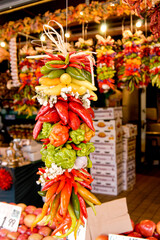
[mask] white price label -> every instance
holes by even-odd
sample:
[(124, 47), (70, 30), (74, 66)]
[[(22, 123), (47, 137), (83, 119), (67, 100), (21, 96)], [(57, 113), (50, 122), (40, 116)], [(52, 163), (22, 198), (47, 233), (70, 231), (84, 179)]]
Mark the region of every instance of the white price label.
[(119, 235), (113, 234), (109, 234), (109, 240), (139, 240), (144, 238), (139, 238), (128, 236)]
[[(85, 220), (84, 219), (85, 223), (84, 227), (81, 225), (78, 230), (77, 232), (77, 236), (76, 240), (85, 240), (86, 232), (86, 225), (87, 221)], [(73, 231), (67, 238), (67, 240), (75, 240), (74, 233)]]
[(18, 228), (21, 212), (22, 211), (21, 207), (14, 205), (3, 203), (0, 202), (0, 228), (4, 228), (9, 230), (12, 231), (16, 232)]

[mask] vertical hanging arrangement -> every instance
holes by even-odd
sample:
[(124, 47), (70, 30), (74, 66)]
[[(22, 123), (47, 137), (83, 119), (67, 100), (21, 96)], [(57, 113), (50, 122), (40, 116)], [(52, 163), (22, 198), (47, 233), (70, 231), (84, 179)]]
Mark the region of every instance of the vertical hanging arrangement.
[(160, 87), (160, 39), (154, 39), (156, 40), (151, 42), (153, 43), (150, 46), (150, 72), (151, 82), (153, 86), (156, 85), (159, 89)]
[(36, 105), (37, 107), (36, 101), (33, 97), (35, 92), (35, 87), (38, 83), (39, 78), (42, 76), (41, 71), (40, 73), (40, 68), (43, 64), (43, 62), (37, 59), (38, 60), (29, 59), (25, 57), (28, 55), (34, 55), (37, 53), (32, 47), (28, 47), (28, 45), (26, 45), (20, 50), (20, 54), (21, 58), (19, 64), (19, 72), (20, 86), (18, 91), (19, 92), (14, 95), (14, 111), (17, 111), (19, 115), (20, 114), (27, 115), (27, 117), (31, 116), (33, 113), (37, 111)]
[(12, 79), (12, 86), (14, 87), (18, 87), (20, 83), (19, 81), (18, 72), (17, 57), (17, 50), (16, 37), (15, 37), (11, 38), (11, 39), (9, 43), (9, 46), (10, 60), (11, 73)]
[(100, 92), (103, 93), (107, 92), (110, 88), (113, 89), (115, 88), (115, 72), (116, 74), (115, 67), (115, 59), (116, 53), (113, 49), (114, 44), (114, 40), (109, 36), (105, 39), (101, 36), (100, 35), (96, 35), (97, 40), (98, 40), (96, 48), (97, 56), (97, 78), (99, 89)]
[(119, 69), (118, 77), (120, 87), (121, 86), (126, 87), (131, 91), (133, 91), (135, 87), (138, 87), (143, 84), (143, 82), (141, 76), (141, 44), (143, 43), (142, 32), (140, 31), (138, 31), (134, 34), (131, 33), (131, 31), (127, 30), (123, 32), (123, 40), (122, 38), (123, 44), (123, 56), (124, 56), (123, 60), (123, 64)]
[(141, 46), (141, 58), (142, 62), (141, 67), (142, 83), (141, 81), (142, 86), (147, 86), (150, 82), (150, 41), (152, 41), (152, 36), (147, 38), (144, 37), (144, 41)]

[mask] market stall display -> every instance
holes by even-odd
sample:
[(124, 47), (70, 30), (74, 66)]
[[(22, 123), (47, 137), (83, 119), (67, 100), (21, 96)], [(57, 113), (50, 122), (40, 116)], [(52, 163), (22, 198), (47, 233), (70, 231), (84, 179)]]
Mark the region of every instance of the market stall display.
[(160, 87), (160, 74), (159, 76), (160, 72), (160, 44), (159, 39), (155, 39), (155, 40), (151, 42), (150, 49), (150, 72), (151, 82), (153, 86), (156, 85), (159, 89)]

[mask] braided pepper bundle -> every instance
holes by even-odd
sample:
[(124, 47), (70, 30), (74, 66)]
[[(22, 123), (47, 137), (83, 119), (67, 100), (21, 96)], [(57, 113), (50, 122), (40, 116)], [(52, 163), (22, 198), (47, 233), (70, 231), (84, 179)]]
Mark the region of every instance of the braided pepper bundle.
[(141, 36), (141, 31), (137, 31), (134, 35), (128, 30), (125, 30), (123, 34), (123, 49), (122, 53), (123, 59), (122, 64), (124, 64), (120, 67), (119, 68), (119, 85), (125, 87), (126, 87), (132, 92), (136, 86), (137, 87), (138, 87), (143, 84), (141, 76), (141, 63), (142, 65), (141, 58), (141, 44), (143, 43), (143, 39)]
[[(34, 139), (42, 141), (43, 145), (41, 151), (42, 159), (45, 163), (45, 168), (39, 168), (38, 174), (40, 175), (37, 183), (42, 185), (42, 191), (38, 192), (41, 196), (45, 196), (45, 202), (43, 206), (42, 212), (32, 224), (32, 230), (38, 222), (42, 221), (46, 224), (55, 222), (56, 228), (52, 235), (57, 238), (64, 238), (74, 231), (75, 240), (80, 225), (84, 225), (84, 219), (87, 219), (86, 203), (95, 210), (94, 205), (101, 205), (100, 201), (90, 192), (91, 188), (92, 176), (84, 169), (92, 167), (92, 163), (88, 155), (96, 149), (90, 141), (95, 134), (95, 130), (93, 124), (94, 113), (90, 106), (90, 101), (98, 99), (94, 92), (96, 89), (92, 83), (93, 79), (93, 59), (89, 53), (75, 53), (77, 52), (68, 53), (65, 49), (63, 41), (60, 35), (53, 29), (60, 41), (57, 45), (57, 50), (61, 47), (62, 54), (53, 55), (47, 52), (44, 61), (45, 65), (40, 69), (43, 76), (39, 81), (40, 85), (36, 87), (37, 99), (42, 106), (39, 111), (36, 117), (36, 124), (33, 131), (33, 135)], [(45, 25), (45, 28), (50, 29), (50, 26)], [(61, 29), (63, 36), (63, 27)]]
[(153, 86), (156, 85), (159, 89), (160, 87), (160, 39), (158, 39), (154, 41), (150, 46), (150, 72), (151, 82)]
[(144, 41), (142, 45), (141, 46), (141, 58), (142, 62), (141, 69), (142, 78), (143, 82), (142, 81), (142, 86), (147, 86), (150, 82), (151, 81), (150, 76), (150, 42), (153, 40), (152, 37), (147, 37), (149, 38), (144, 38)]
[(97, 77), (99, 89), (101, 93), (108, 91), (110, 88), (113, 89), (115, 88), (115, 75), (116, 71), (115, 70), (115, 59), (116, 53), (113, 49), (114, 41), (109, 35), (106, 40), (101, 36), (100, 35), (96, 35), (96, 37), (98, 40), (96, 48), (97, 56)]

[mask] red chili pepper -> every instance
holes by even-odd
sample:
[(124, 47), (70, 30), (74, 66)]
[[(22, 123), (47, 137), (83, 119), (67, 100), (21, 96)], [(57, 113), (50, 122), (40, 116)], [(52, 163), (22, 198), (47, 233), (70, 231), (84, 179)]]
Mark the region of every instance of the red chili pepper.
[(90, 115), (87, 111), (81, 104), (74, 102), (70, 102), (69, 105), (69, 109), (73, 111), (75, 113), (82, 118), (82, 119), (87, 125), (91, 130), (95, 131), (93, 124), (93, 123), (92, 119)]
[(87, 219), (88, 216), (86, 206), (85, 200), (83, 199), (84, 198), (79, 195), (81, 194), (77, 194), (80, 204), (81, 209), (85, 218)]
[(62, 190), (65, 184), (65, 179), (61, 180), (61, 181), (57, 189), (56, 194), (60, 193)]
[(74, 143), (70, 143), (70, 144), (74, 150), (81, 150), (81, 148), (77, 147)]
[(33, 137), (35, 140), (38, 136), (42, 128), (43, 124), (40, 120), (38, 120), (35, 125), (33, 131)]
[(60, 64), (55, 65), (57, 64), (53, 65), (55, 64), (51, 64), (49, 65), (53, 68), (60, 68), (64, 69), (67, 68), (68, 65), (62, 64), (64, 65)]
[(45, 53), (49, 56), (51, 57), (48, 59), (53, 60), (61, 60), (59, 57), (49, 53)]
[(46, 106), (42, 106), (39, 111), (35, 119), (36, 120), (38, 120), (40, 116), (45, 115), (43, 114), (47, 113), (50, 108), (49, 104)]
[(65, 102), (69, 101), (64, 99), (65, 98), (59, 97), (58, 96), (58, 100), (60, 100)]
[(65, 172), (65, 176), (70, 179), (71, 177), (71, 175), (68, 171), (67, 169)]
[(47, 146), (45, 146), (44, 149), (47, 149)]
[(64, 61), (65, 59), (65, 57), (61, 55), (58, 55), (59, 58)]
[(43, 116), (42, 116), (38, 119), (42, 122), (45, 122), (56, 123), (60, 121), (60, 118), (56, 110), (57, 109), (53, 109), (51, 112), (47, 113)]
[(66, 215), (68, 210), (68, 206), (70, 201), (70, 198), (72, 190), (72, 184), (70, 180), (67, 180), (67, 181), (64, 187), (61, 192), (60, 208), (60, 213), (64, 218)]
[(45, 169), (41, 168), (39, 168), (37, 169), (43, 173), (45, 173)]
[(91, 107), (86, 109), (90, 114), (93, 119), (95, 117), (93, 109)]
[(77, 52), (75, 51), (73, 51), (69, 53), (69, 57), (70, 56), (73, 54)]
[(69, 98), (69, 102), (76, 102), (82, 105), (83, 104), (81, 100), (74, 97), (70, 95)]
[(74, 112), (70, 111), (68, 112), (69, 118), (68, 124), (72, 130), (76, 130), (80, 127), (80, 123), (81, 123), (79, 118)]
[(47, 181), (42, 189), (42, 191), (48, 190), (49, 187), (53, 185), (52, 184), (60, 180), (64, 179), (64, 176), (63, 175), (59, 175), (53, 179), (48, 181), (48, 183)]
[(81, 66), (77, 64), (72, 63), (68, 65), (71, 67), (76, 67), (74, 68), (82, 69), (82, 66)]
[(88, 184), (82, 181), (77, 181), (79, 184), (91, 190), (92, 190), (92, 189), (91, 185)]
[(67, 103), (62, 101), (58, 101), (55, 105), (55, 107), (58, 113), (60, 118), (65, 126), (66, 125), (67, 125), (69, 117), (68, 114), (68, 105)]

